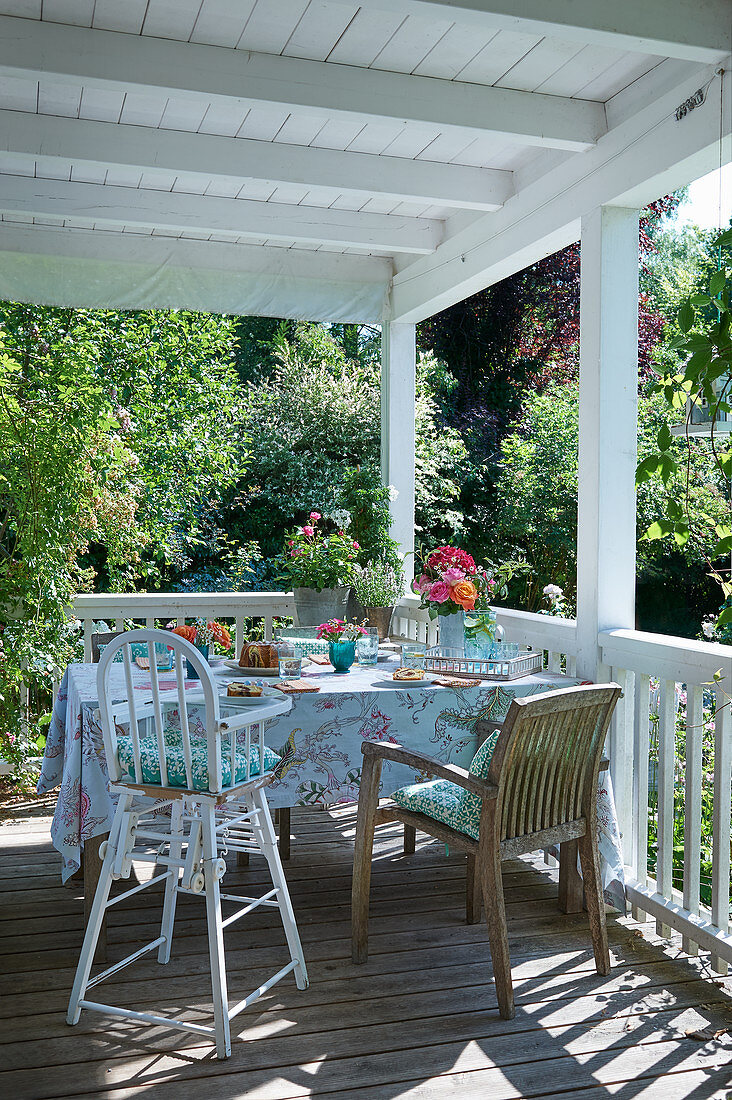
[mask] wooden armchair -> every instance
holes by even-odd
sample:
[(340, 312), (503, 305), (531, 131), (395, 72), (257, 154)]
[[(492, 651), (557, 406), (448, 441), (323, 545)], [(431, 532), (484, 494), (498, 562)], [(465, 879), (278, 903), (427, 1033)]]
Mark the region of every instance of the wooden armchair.
[[(617, 684), (598, 686), (580, 686), (513, 700), (484, 777), (391, 743), (363, 741), (364, 762), (359, 797), (352, 893), (352, 955), (354, 963), (366, 962), (368, 947), (368, 916), (372, 851), (375, 824), (398, 820), (411, 829), (420, 829), (468, 855), (468, 918), (477, 873), (484, 904), (500, 1014), (509, 1020), (515, 1013), (500, 861), (577, 839), (597, 973), (609, 974), (610, 965), (597, 840), (596, 796), (598, 775), (605, 735), (621, 689)], [(480, 800), (478, 834), (476, 838), (421, 812), (412, 811), (394, 803), (378, 808), (381, 766), (384, 759), (409, 765), (419, 772), (447, 780)]]

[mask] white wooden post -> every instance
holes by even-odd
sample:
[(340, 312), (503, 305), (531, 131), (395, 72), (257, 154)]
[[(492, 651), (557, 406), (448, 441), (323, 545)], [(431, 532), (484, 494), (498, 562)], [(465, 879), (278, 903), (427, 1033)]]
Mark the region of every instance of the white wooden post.
[[(600, 206), (581, 218), (580, 378), (579, 433), (577, 605), (578, 676), (597, 682), (609, 679), (609, 669), (602, 665), (598, 639), (599, 630), (635, 627), (636, 514), (635, 471), (637, 463), (638, 305), (638, 210)], [(620, 708), (610, 740), (611, 770), (626, 861), (632, 850), (632, 786), (633, 724), (622, 721), (622, 714), (633, 715), (632, 707)]]
[(414, 575), (415, 434), (415, 405), (416, 333), (414, 324), (385, 322), (382, 329), (381, 414), (381, 470), (384, 483), (393, 486), (397, 494), (391, 505), (391, 533), (405, 556), (404, 568), (407, 581)]
[(582, 218), (581, 257), (580, 369), (577, 607), (578, 674), (594, 680), (601, 671), (598, 631), (616, 628), (634, 628), (635, 616), (636, 505), (638, 344), (638, 211), (601, 206)]

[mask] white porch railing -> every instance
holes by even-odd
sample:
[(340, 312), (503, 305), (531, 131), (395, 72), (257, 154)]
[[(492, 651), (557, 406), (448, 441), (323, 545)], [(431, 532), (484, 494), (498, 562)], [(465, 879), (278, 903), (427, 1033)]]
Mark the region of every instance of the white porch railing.
[[(730, 900), (730, 824), (732, 749), (730, 698), (732, 691), (732, 647), (628, 630), (615, 630), (600, 634), (602, 661), (625, 690), (611, 731), (610, 758), (629, 880), (628, 893), (636, 915), (654, 916), (660, 935), (672, 928), (682, 933), (684, 950), (695, 954), (699, 946), (711, 952), (711, 967), (723, 974), (732, 960), (732, 938), (729, 934)], [(654, 878), (650, 876), (648, 853), (649, 752), (651, 743), (650, 678), (657, 679), (658, 772), (656, 865)], [(702, 859), (702, 802), (712, 806), (712, 833), (710, 906), (701, 905)], [(676, 889), (673, 882), (674, 825), (682, 824), (684, 853), (682, 890)], [(686, 692), (686, 717), (677, 732), (677, 702), (682, 685)], [(675, 820), (675, 790), (683, 802), (683, 820)], [(675, 775), (677, 755), (682, 748), (683, 777)], [(724, 677), (718, 685), (713, 681), (717, 671)]]
[(156, 621), (168, 622), (175, 619), (179, 623), (198, 616), (215, 619), (231, 625), (237, 653), (245, 639), (245, 620), (255, 618), (263, 621), (263, 637), (271, 641), (274, 616), (292, 616), (294, 608), (292, 593), (278, 592), (195, 593), (170, 593), (118, 594), (89, 594), (77, 596), (73, 603), (73, 614), (82, 622), (84, 642), (84, 659), (91, 662), (91, 637), (94, 632), (94, 622), (106, 621), (113, 630), (123, 630), (126, 622), (153, 627)]
[[(732, 693), (732, 648), (625, 629), (600, 634), (599, 644), (608, 679), (615, 679), (624, 689), (609, 735), (611, 770), (625, 857), (629, 899), (637, 916), (651, 915), (663, 935), (671, 928), (683, 933), (685, 950), (693, 953), (700, 947), (711, 952), (713, 968), (723, 974), (732, 960), (732, 937), (729, 932), (730, 824), (732, 733), (729, 698)], [(264, 638), (272, 638), (273, 617), (293, 615), (292, 594), (279, 592), (235, 593), (179, 593), (78, 596), (72, 610), (83, 623), (85, 659), (90, 660), (93, 623), (102, 619), (119, 630), (129, 621), (147, 624), (204, 615), (231, 623), (238, 649), (245, 636), (245, 620), (260, 619)], [(575, 621), (498, 607), (498, 619), (508, 639), (542, 650), (548, 670), (576, 674), (577, 642)], [(407, 594), (396, 608), (391, 633), (435, 645), (439, 628), (419, 606), (419, 598)], [(702, 800), (713, 805), (710, 906), (702, 905), (700, 868), (702, 861)], [(657, 841), (648, 858), (649, 762), (652, 732), (658, 727)], [(673, 880), (674, 826), (683, 830), (684, 858), (682, 889), (677, 889)], [(677, 732), (677, 704), (682, 687), (687, 691), (687, 713)], [(706, 738), (704, 727), (704, 699), (716, 703), (716, 714), (707, 713)], [(654, 695), (658, 705), (651, 706), (651, 679), (660, 681)], [(713, 772), (702, 748), (714, 748)], [(683, 759), (682, 774), (675, 775), (677, 758)], [(718, 669), (725, 677), (718, 686), (713, 681)], [(650, 875), (655, 855), (655, 878)]]

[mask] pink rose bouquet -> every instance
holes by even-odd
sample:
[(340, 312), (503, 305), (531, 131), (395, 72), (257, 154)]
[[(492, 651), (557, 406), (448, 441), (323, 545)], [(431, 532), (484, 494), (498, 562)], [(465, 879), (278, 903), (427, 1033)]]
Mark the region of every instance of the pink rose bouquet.
[(505, 591), (505, 584), (513, 570), (511, 566), (505, 566), (496, 572), (478, 566), (472, 556), (458, 547), (442, 546), (432, 551), (423, 562), (423, 571), (412, 583), (413, 591), (421, 597), (421, 608), (429, 611), (431, 619), (442, 615), (488, 608), (491, 599), (498, 590)]

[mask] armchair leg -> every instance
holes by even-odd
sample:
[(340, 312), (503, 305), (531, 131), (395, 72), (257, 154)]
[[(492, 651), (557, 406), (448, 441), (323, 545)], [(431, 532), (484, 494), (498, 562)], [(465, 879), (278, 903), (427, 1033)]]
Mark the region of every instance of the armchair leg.
[(416, 827), (404, 823), (404, 855), (410, 855), (415, 853), (416, 843)]
[(608, 942), (601, 874), (596, 832), (592, 830), (579, 839), (579, 852), (585, 887), (585, 895), (589, 918), (596, 967), (598, 974), (605, 975), (609, 974), (611, 969)]
[(514, 1000), (501, 869), (500, 853), (497, 846), (487, 845), (478, 854), (479, 867), (489, 940), (499, 1011), (502, 1018), (511, 1019), (515, 1014)]
[(469, 925), (479, 923), (482, 911), (482, 896), (480, 875), (476, 873), (476, 857), (468, 854), (466, 872), (466, 920)]
[(381, 768), (381, 759), (365, 755), (360, 786), (355, 843), (352, 888), (352, 959), (354, 963), (365, 963), (368, 955), (368, 920), (370, 884), (375, 818), (378, 802)]
[(559, 887), (558, 902), (560, 911), (567, 914), (582, 912), (584, 899), (584, 885), (577, 868), (578, 841), (574, 839), (560, 843), (559, 874)]

